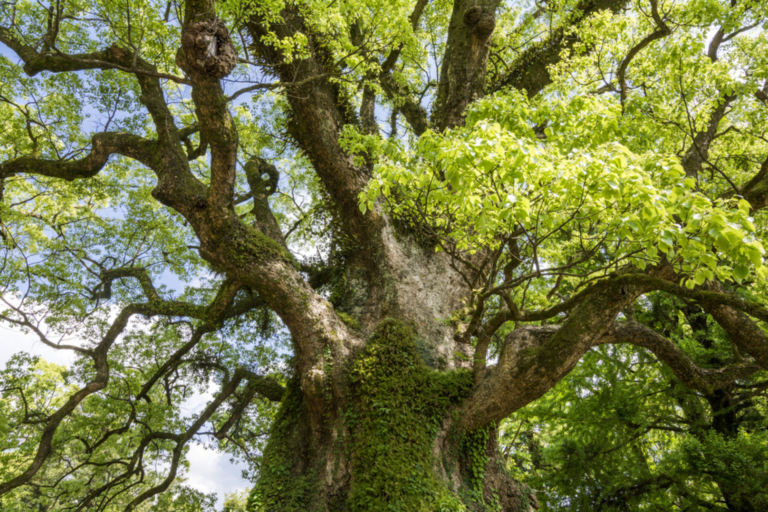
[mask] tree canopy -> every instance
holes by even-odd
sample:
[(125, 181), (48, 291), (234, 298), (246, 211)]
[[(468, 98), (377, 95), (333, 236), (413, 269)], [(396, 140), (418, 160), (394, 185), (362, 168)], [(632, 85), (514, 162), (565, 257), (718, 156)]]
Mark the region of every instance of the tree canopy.
[[(209, 510), (215, 499), (184, 484), (189, 445), (203, 443), (245, 463), (254, 490), (227, 498), (224, 509), (256, 511), (706, 510), (755, 511), (768, 508), (768, 333), (768, 268), (764, 262), (768, 189), (768, 3), (756, 0), (17, 0), (0, 4), (0, 322), (72, 358), (67, 367), (31, 355), (21, 346), (0, 373), (0, 509), (90, 511)], [(193, 411), (188, 404), (200, 395), (210, 399)]]

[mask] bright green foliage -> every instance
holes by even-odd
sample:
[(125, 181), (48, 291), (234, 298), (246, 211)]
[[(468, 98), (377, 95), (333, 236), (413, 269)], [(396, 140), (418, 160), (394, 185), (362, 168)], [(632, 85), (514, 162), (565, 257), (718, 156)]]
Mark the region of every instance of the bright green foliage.
[[(674, 262), (679, 270), (689, 277), (690, 287), (711, 278), (743, 280), (752, 269), (764, 278), (762, 259), (765, 251), (757, 236), (747, 201), (712, 199), (696, 191), (696, 181), (686, 176), (675, 156), (654, 151), (636, 152), (622, 144), (624, 128), (617, 128), (621, 115), (619, 107), (593, 98), (547, 101), (532, 105), (516, 90), (479, 101), (467, 117), (467, 126), (443, 135), (428, 133), (420, 138), (415, 155), (403, 152), (378, 167), (378, 176), (361, 197), (363, 209), (370, 208), (381, 194), (391, 198), (391, 211), (416, 223), (427, 223), (432, 230), (455, 242), (455, 248), (472, 252), (474, 247), (498, 246), (502, 236), (520, 227), (544, 238), (557, 231), (599, 224), (616, 260), (628, 260), (642, 269), (664, 257)], [(546, 143), (538, 140), (531, 127), (541, 120), (548, 120)]]
[[(680, 508), (696, 512), (729, 510), (723, 505), (726, 496), (732, 505), (746, 499), (757, 511), (766, 505), (768, 478), (768, 413), (764, 393), (764, 378), (751, 377), (726, 390), (733, 403), (716, 411), (705, 397), (682, 386), (672, 373), (648, 352), (626, 345), (593, 348), (573, 372), (540, 400), (524, 408), (503, 423), (500, 444), (510, 471), (532, 488), (537, 489), (542, 511), (585, 512), (617, 512), (641, 510), (663, 512)], [(715, 324), (695, 308), (656, 294), (636, 306), (635, 317), (677, 342), (703, 367), (719, 367), (734, 356), (729, 340)]]
[[(61, 406), (78, 387), (75, 383), (79, 370), (70, 371), (61, 366), (24, 355), (17, 355), (10, 360), (1, 375), (6, 387), (0, 402), (0, 474), (12, 474), (26, 466), (30, 457), (37, 449), (38, 437), (30, 434), (30, 428), (19, 428), (18, 421), (25, 412), (31, 422), (38, 420)], [(59, 478), (70, 471), (71, 464), (79, 461), (83, 454), (66, 441), (72, 438), (86, 439), (96, 433), (119, 427), (119, 418), (126, 413), (119, 401), (98, 397), (85, 405), (80, 413), (72, 418), (57, 435), (54, 447), (58, 453), (54, 460), (41, 475), (41, 482)], [(103, 483), (106, 475), (96, 467), (65, 479), (58, 488), (59, 500), (34, 488), (23, 488), (18, 492), (0, 497), (0, 510), (12, 512), (60, 510), (62, 503), (67, 503), (71, 496), (81, 496)], [(186, 486), (182, 477), (172, 484), (168, 491), (153, 501), (144, 503), (137, 508), (137, 512), (167, 511), (172, 512), (210, 512), (214, 510), (215, 495), (207, 494)], [(140, 433), (134, 432), (106, 444), (105, 449), (93, 462), (102, 464), (133, 444)], [(179, 422), (168, 407), (154, 407), (155, 415), (143, 410), (144, 421), (155, 427)], [(129, 500), (138, 495), (134, 492), (114, 500), (103, 509), (110, 512), (121, 512)], [(165, 476), (155, 471), (146, 471), (144, 486), (158, 485)], [(163, 458), (159, 450), (150, 450), (144, 453), (148, 461), (159, 461)], [(21, 402), (22, 390), (27, 404)]]
[[(668, 18), (687, 26), (664, 38), (664, 44), (650, 44), (630, 64), (631, 87), (624, 102), (617, 95), (593, 94), (602, 85), (616, 87), (604, 72), (626, 54), (642, 35), (653, 31), (651, 16), (624, 16), (602, 11), (574, 30), (580, 39), (570, 56), (552, 68), (554, 82), (550, 92), (528, 100), (523, 91), (507, 90), (485, 97), (470, 107), (464, 126), (442, 134), (428, 132), (407, 147), (347, 131), (347, 147), (358, 153), (377, 155), (376, 175), (360, 198), (361, 210), (370, 210), (381, 196), (394, 214), (435, 234), (440, 248), (472, 252), (481, 247), (498, 247), (504, 238), (522, 228), (539, 255), (550, 264), (561, 264), (576, 257), (560, 240), (560, 232), (580, 240), (578, 251), (606, 250), (614, 264), (626, 262), (643, 269), (664, 259), (673, 263), (690, 289), (712, 279), (740, 281), (750, 278), (765, 281), (761, 235), (748, 206), (732, 189), (750, 178), (744, 162), (765, 150), (765, 139), (745, 128), (765, 125), (765, 113), (753, 96), (768, 75), (765, 57), (768, 44), (765, 31), (755, 27), (721, 48), (716, 63), (706, 57), (713, 27), (761, 26), (766, 6), (742, 1), (735, 8), (723, 2), (693, 0), (670, 3)], [(723, 134), (711, 148), (709, 175), (686, 176), (680, 161), (691, 141), (685, 134), (706, 130), (710, 112), (729, 100), (728, 117), (717, 130)], [(529, 19), (510, 33), (497, 24), (499, 52), (507, 52), (539, 30), (546, 32), (559, 21), (555, 13), (546, 28), (545, 19)], [(514, 5), (502, 10), (501, 20), (519, 15)]]
[(246, 490), (227, 494), (223, 502), (223, 507), (222, 512), (247, 512), (247, 500), (250, 492), (247, 488)]
[[(384, 206), (409, 233), (466, 261), (479, 252), (497, 254), (487, 286), (445, 322), (464, 327), (479, 296), (500, 283), (502, 268), (510, 268), (508, 299), (522, 311), (553, 307), (626, 264), (639, 271), (668, 260), (689, 289), (717, 280), (736, 295), (759, 303), (768, 301), (764, 211), (754, 212), (741, 196), (768, 153), (768, 110), (758, 94), (768, 78), (768, 3), (758, 0), (659, 0), (658, 6), (672, 33), (643, 48), (628, 65), (623, 85), (617, 71), (628, 52), (657, 27), (645, 0), (630, 0), (623, 10), (599, 12), (569, 28), (578, 0), (504, 1), (497, 10), (487, 77), (488, 95), (472, 103), (458, 128), (416, 136), (404, 123), (406, 95), (429, 108), (439, 80), (454, 1), (429, 0), (413, 30), (409, 18), (416, 0), (226, 0), (214, 3), (243, 60), (222, 84), (226, 95), (250, 90), (228, 101), (239, 139), (234, 209), (244, 227), (229, 234), (230, 240), (246, 240), (225, 257), (239, 264), (275, 256), (298, 265), (317, 292), (337, 307), (353, 285), (344, 265), (359, 247), (342, 229), (342, 219), (312, 166), (308, 150), (291, 137), (293, 88), (267, 84), (284, 80), (256, 54), (242, 23), (256, 13), (268, 31), (262, 40), (293, 64), (308, 56), (310, 39), (303, 33), (281, 39), (267, 29), (281, 24), (280, 9), (296, 5), (349, 123), (355, 122), (366, 86), (375, 92), (377, 123), (392, 115), (390, 136), (365, 134), (351, 124), (336, 127), (358, 175), (374, 177), (358, 200), (363, 213)], [(113, 269), (144, 269), (163, 300), (178, 302), (167, 315), (134, 318), (109, 353), (109, 386), (88, 398), (58, 428), (49, 460), (32, 483), (0, 498), (0, 510), (22, 511), (73, 504), (110, 481), (150, 433), (182, 434), (197, 416), (182, 409), (188, 400), (219, 390), (233, 368), (241, 367), (287, 379), (290, 341), (275, 313), (265, 305), (220, 323), (158, 379), (145, 398), (137, 397), (144, 383), (211, 318), (190, 316), (190, 309), (210, 303), (225, 278), (198, 254), (199, 241), (185, 218), (152, 198), (157, 176), (134, 160), (114, 154), (97, 177), (71, 181), (19, 174), (0, 181), (0, 280), (2, 325), (38, 326), (45, 337), (93, 346), (108, 332), (118, 311), (147, 299), (137, 279), (116, 279), (107, 295), (103, 275)], [(726, 492), (765, 507), (766, 451), (764, 385), (758, 378), (740, 379), (731, 391), (743, 399), (731, 433), (716, 432), (707, 400), (685, 389), (647, 352), (624, 347), (595, 349), (566, 381), (504, 425), (512, 473), (538, 491), (545, 510), (588, 510), (624, 506), (631, 510), (718, 509)], [(438, 373), (424, 364), (411, 328), (392, 321), (383, 323), (351, 368), (353, 404), (345, 410), (346, 425), (336, 433), (355, 474), (347, 507), (352, 510), (451, 510), (486, 506), (481, 486), (487, 471), (488, 429), (456, 437), (457, 457), (470, 462), (458, 498), (434, 475), (433, 445), (441, 417), (462, 400), (472, 383), (468, 372)], [(87, 155), (93, 134), (120, 131), (155, 140), (159, 132), (143, 102), (137, 75), (115, 69), (26, 75), (16, 57), (0, 56), (0, 163), (24, 156), (69, 162)], [(185, 2), (160, 0), (15, 1), (0, 3), (0, 23), (42, 52), (80, 54), (117, 46), (185, 81), (175, 60)], [(193, 438), (250, 462), (248, 478), (258, 480), (248, 510), (306, 511), (316, 505), (316, 468), (294, 475), (307, 437), (306, 411), (295, 375), (281, 407), (256, 397), (224, 440), (200, 433)], [(25, 355), (16, 355), (0, 375), (0, 482), (12, 477), (30, 463), (41, 436), (40, 418), (49, 415), (95, 374), (91, 359), (77, 354), (68, 370)], [(637, 305), (637, 319), (670, 339), (704, 369), (743, 363), (743, 356), (703, 312), (686, 318), (684, 305), (656, 297)], [(563, 29), (575, 43), (548, 71), (553, 83), (531, 100), (525, 91), (495, 87), (526, 48), (543, 48), (543, 39)], [(268, 202), (291, 251), (246, 225), (253, 207), (241, 163), (258, 155), (280, 170), (280, 185)], [(164, 478), (173, 442), (156, 438), (141, 455), (146, 468), (103, 494), (105, 511), (116, 511)], [(167, 493), (144, 502), (138, 510), (208, 511), (213, 499), (174, 482)], [(190, 129), (200, 118), (186, 86), (165, 78), (157, 81), (177, 127)], [(706, 130), (712, 112), (727, 104), (705, 161), (695, 173), (682, 166), (695, 134)], [(384, 93), (378, 73), (394, 48), (400, 55), (389, 72), (398, 94)], [(187, 163), (204, 187), (210, 184), (210, 151)], [(51, 4), (66, 8), (53, 48), (46, 39)], [(716, 60), (707, 55), (715, 30), (731, 33), (750, 26), (722, 43)], [(229, 418), (234, 399), (223, 404), (201, 431), (220, 426)], [(508, 321), (493, 335), (489, 365), (505, 334), (521, 325)], [(508, 306), (498, 295), (485, 298), (484, 320)], [(337, 310), (337, 317), (356, 332), (362, 325), (353, 315)], [(203, 142), (197, 131), (183, 142), (187, 154)], [(334, 365), (330, 348), (321, 361), (327, 374)], [(244, 507), (240, 496), (224, 504), (231, 512)], [(253, 299), (254, 290), (242, 288), (234, 301)], [(330, 381), (323, 386), (328, 408), (333, 400)], [(695, 409), (702, 411), (703, 423), (686, 416)], [(696, 315), (710, 330), (691, 327)]]
[(4, 381), (9, 383), (4, 397), (0, 401), (0, 461), (0, 469), (7, 470), (22, 467), (26, 461), (22, 454), (35, 448), (36, 440), (21, 435), (14, 423), (14, 417), (20, 407), (20, 393), (24, 391), (27, 399), (34, 404), (46, 404), (44, 409), (33, 409), (29, 411), (30, 416), (39, 418), (61, 406), (68, 393), (76, 389), (68, 382), (69, 376), (65, 368), (24, 354), (18, 354), (9, 362), (7, 369), (3, 371)]
[(768, 481), (768, 432), (762, 429), (757, 431), (743, 430), (733, 439), (713, 431), (706, 432), (701, 439), (689, 436), (681, 443), (682, 461), (683, 466), (689, 468), (692, 474), (713, 476), (717, 478), (719, 484), (736, 489), (739, 494), (752, 498), (758, 509), (768, 509), (768, 497), (764, 489)]
[(430, 370), (418, 354), (414, 330), (405, 324), (388, 319), (380, 325), (354, 363), (350, 375), (355, 404), (346, 414), (349, 433), (352, 437), (351, 452), (353, 484), (349, 492), (349, 512), (382, 511), (456, 512), (465, 510), (464, 505), (436, 477), (433, 471), (434, 459), (432, 445), (439, 428), (441, 419), (450, 405), (459, 402), (471, 387), (471, 375), (466, 371), (442, 372)]

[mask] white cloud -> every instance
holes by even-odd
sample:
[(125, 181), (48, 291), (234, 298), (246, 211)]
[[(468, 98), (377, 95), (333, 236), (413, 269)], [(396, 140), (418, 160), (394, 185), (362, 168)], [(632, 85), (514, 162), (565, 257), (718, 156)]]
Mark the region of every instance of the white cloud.
[(50, 347), (41, 342), (37, 335), (33, 334), (26, 334), (16, 330), (8, 328), (4, 326), (0, 326), (0, 367), (4, 367), (6, 362), (10, 359), (12, 355), (21, 352), (26, 352), (32, 355), (39, 356), (48, 361), (68, 367), (74, 362), (75, 356), (74, 352), (69, 350), (58, 350)]
[(243, 490), (249, 486), (249, 482), (241, 477), (241, 471), (246, 467), (240, 463), (234, 463), (229, 460), (229, 455), (207, 448), (201, 444), (192, 444), (187, 457), (190, 463), (190, 470), (185, 475), (187, 485), (206, 493), (216, 492), (219, 499), (217, 503), (219, 509), (222, 508), (225, 494)]

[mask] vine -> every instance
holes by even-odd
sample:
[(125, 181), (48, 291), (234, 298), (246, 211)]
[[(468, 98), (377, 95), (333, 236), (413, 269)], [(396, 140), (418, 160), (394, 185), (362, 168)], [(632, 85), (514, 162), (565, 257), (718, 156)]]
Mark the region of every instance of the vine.
[(494, 494), (487, 502), (483, 491), (486, 474), (490, 458), (488, 454), (488, 446), (491, 430), (495, 429), (495, 421), (483, 428), (475, 430), (464, 435), (462, 441), (462, 450), (469, 460), (470, 481), (467, 489), (463, 493), (467, 501), (472, 501), (480, 510), (501, 511), (501, 506), (498, 496)]
[(354, 404), (346, 417), (354, 438), (351, 447), (353, 482), (349, 495), (348, 508), (349, 512), (379, 510), (393, 511), (456, 512), (467, 510), (463, 504), (444, 483), (437, 478), (433, 469), (436, 463), (431, 449), (442, 419), (450, 406), (461, 401), (473, 384), (469, 371), (438, 372), (430, 370), (418, 354), (415, 333), (407, 324), (394, 320), (385, 320), (380, 325), (352, 366), (350, 377)]

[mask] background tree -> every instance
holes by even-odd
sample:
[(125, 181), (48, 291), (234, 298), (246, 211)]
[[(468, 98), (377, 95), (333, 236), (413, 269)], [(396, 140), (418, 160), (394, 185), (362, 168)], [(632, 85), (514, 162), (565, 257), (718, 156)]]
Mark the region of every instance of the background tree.
[[(624, 407), (615, 441), (659, 423), (650, 419), (674, 409), (687, 446), (689, 474), (707, 474), (708, 488), (691, 493), (683, 475), (648, 476), (673, 506), (757, 510), (765, 498), (761, 476), (743, 485), (728, 453), (754, 455), (765, 448), (764, 424), (744, 417), (757, 403), (768, 363), (762, 209), (768, 202), (766, 5), (758, 0), (565, 0), (530, 4), (489, 0), (345, 1), (90, 1), (43, 3), (1, 3), (0, 40), (9, 50), (2, 61), (3, 162), (0, 171), (4, 323), (34, 334), (48, 347), (73, 353), (76, 362), (67, 371), (40, 369), (40, 362), (16, 357), (4, 372), (0, 498), (11, 504), (23, 498), (57, 510), (139, 510), (173, 501), (189, 442), (207, 442), (248, 461), (255, 483), (248, 510), (528, 510), (539, 506), (533, 491), (511, 478), (498, 447), (499, 422), (546, 395), (595, 346), (612, 366), (652, 357), (662, 362), (646, 379), (670, 382), (649, 420), (642, 423)], [(612, 482), (579, 491), (594, 502), (632, 493)], [(681, 312), (691, 333), (682, 338), (660, 318)], [(214, 396), (200, 412), (184, 412), (189, 397), (210, 390)], [(620, 368), (596, 381), (623, 383)]]
[[(576, 511), (671, 510), (760, 510), (766, 507), (766, 456), (765, 383), (759, 379), (747, 379), (711, 390), (689, 389), (651, 354), (631, 346), (604, 346), (587, 354), (581, 365), (540, 400), (519, 411), (505, 423), (500, 441), (512, 472), (538, 490), (543, 509)], [(733, 357), (728, 337), (695, 306), (682, 304), (678, 299), (652, 294), (649, 301), (637, 302), (634, 314), (657, 331), (681, 343), (701, 367), (720, 367), (724, 358)]]

